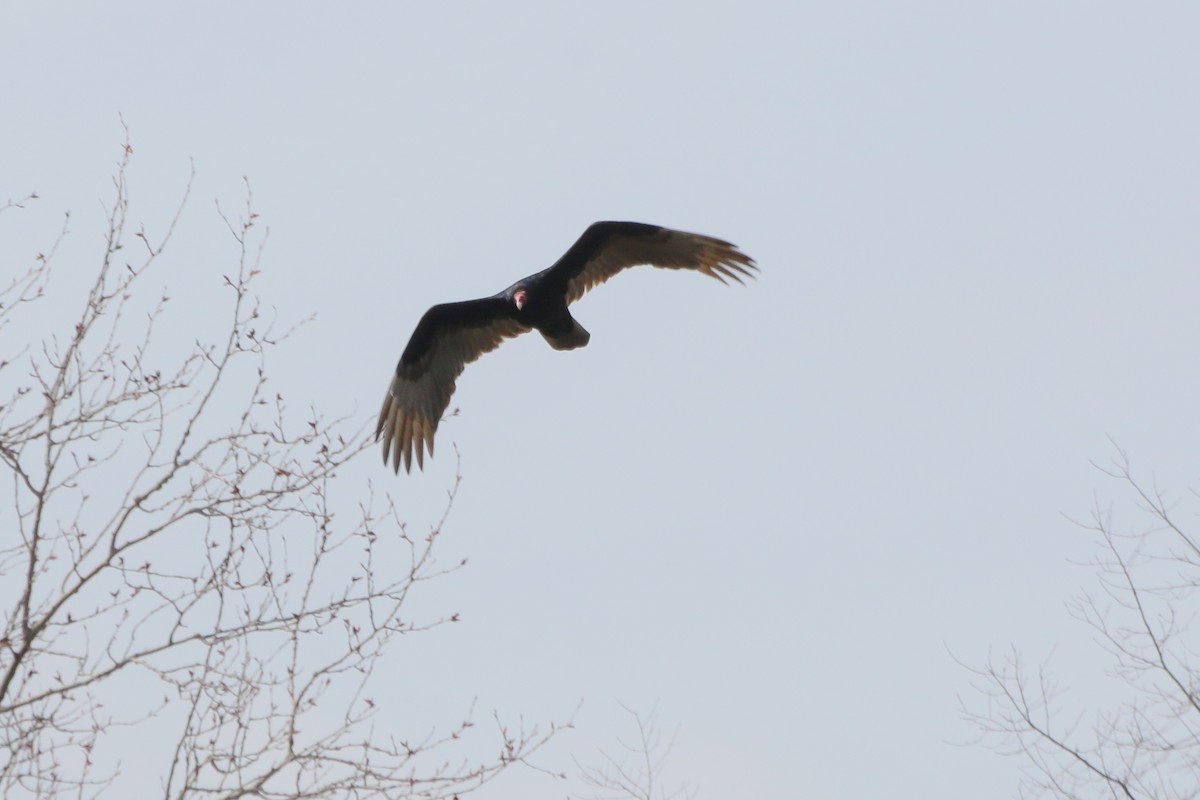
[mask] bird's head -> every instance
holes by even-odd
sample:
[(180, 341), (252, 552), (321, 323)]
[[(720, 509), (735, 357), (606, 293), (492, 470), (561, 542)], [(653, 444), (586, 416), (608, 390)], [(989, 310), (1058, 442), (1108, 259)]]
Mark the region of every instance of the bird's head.
[(518, 310), (522, 310), (527, 300), (527, 292), (524, 288), (515, 290), (512, 296), (512, 301)]

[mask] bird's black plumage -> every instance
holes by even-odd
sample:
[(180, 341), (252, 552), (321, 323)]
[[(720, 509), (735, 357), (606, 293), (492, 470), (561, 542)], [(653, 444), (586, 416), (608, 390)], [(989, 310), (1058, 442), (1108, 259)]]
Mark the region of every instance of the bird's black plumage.
[(421, 318), (401, 356), (380, 413), (375, 437), (383, 441), (383, 456), (398, 472), (401, 462), (409, 471), (414, 457), (421, 468), (425, 451), (433, 453), (434, 434), (454, 390), (456, 381), (466, 365), (499, 346), (506, 339), (537, 329), (554, 349), (569, 350), (587, 345), (591, 335), (572, 317), (568, 307), (590, 289), (628, 267), (644, 264), (665, 268), (695, 270), (725, 282), (730, 278), (740, 283), (756, 269), (753, 260), (724, 240), (645, 224), (628, 222), (599, 222), (592, 225), (553, 266), (529, 276), (491, 297), (432, 306)]

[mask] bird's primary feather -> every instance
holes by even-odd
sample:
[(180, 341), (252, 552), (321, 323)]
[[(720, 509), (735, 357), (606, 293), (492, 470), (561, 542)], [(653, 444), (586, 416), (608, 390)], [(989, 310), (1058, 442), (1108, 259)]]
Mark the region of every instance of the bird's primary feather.
[(464, 367), (506, 340), (536, 328), (555, 349), (572, 349), (586, 345), (591, 335), (571, 316), (568, 307), (590, 289), (628, 267), (645, 264), (663, 268), (695, 270), (726, 283), (729, 278), (741, 283), (757, 269), (753, 261), (730, 243), (712, 237), (632, 222), (599, 222), (592, 225), (553, 266), (521, 280), (490, 298), (436, 305), (423, 314), (400, 359), (380, 413), (375, 436), (383, 442), (383, 457), (397, 472), (402, 462), (409, 472), (414, 458), (421, 469), (425, 452), (433, 454), (434, 435)]

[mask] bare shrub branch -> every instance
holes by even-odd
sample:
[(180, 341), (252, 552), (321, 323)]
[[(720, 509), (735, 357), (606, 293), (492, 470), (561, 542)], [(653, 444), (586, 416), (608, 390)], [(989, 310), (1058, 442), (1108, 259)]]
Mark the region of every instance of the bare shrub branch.
[(964, 708), (964, 714), (999, 751), (1021, 756), (1029, 768), (1023, 790), (1059, 797), (1200, 798), (1200, 645), (1194, 623), (1200, 586), (1200, 539), (1177, 522), (1173, 503), (1160, 491), (1133, 474), (1127, 455), (1118, 448), (1114, 464), (1101, 470), (1124, 485), (1146, 522), (1139, 528), (1124, 531), (1113, 522), (1113, 513), (1097, 505), (1084, 528), (1094, 535), (1098, 554), (1091, 564), (1097, 576), (1096, 588), (1082, 593), (1068, 610), (1071, 616), (1094, 630), (1106, 668), (1100, 678), (1107, 678), (1112, 689), (1074, 713), (1065, 711), (1068, 695), (1045, 666), (1031, 671), (1015, 648), (1003, 657), (973, 668), (976, 690), (988, 701), (983, 709)]
[(581, 780), (597, 792), (589, 796), (594, 800), (673, 800), (690, 798), (692, 794), (685, 786), (668, 791), (661, 786), (661, 777), (674, 744), (674, 736), (664, 739), (658, 727), (657, 708), (651, 710), (645, 717), (622, 704), (621, 706), (633, 719), (637, 734), (628, 740), (618, 739), (618, 748), (614, 750), (599, 749), (599, 763), (593, 766), (585, 766), (576, 761)]
[[(100, 797), (135, 767), (141, 789), (156, 784), (163, 798), (450, 797), (477, 787), (540, 747), (556, 730), (497, 725), (497, 734), (471, 737), (472, 716), (410, 738), (380, 718), (371, 690), (372, 669), (391, 642), (458, 619), (454, 614), (422, 620), (405, 612), (410, 591), (462, 565), (440, 566), (433, 554), (458, 488), (457, 479), (440, 520), (422, 535), (411, 535), (389, 498), (337, 484), (337, 471), (371, 444), (359, 423), (293, 408), (269, 378), (268, 354), (292, 333), (267, 317), (254, 291), (267, 238), (247, 188), (247, 204), (236, 217), (221, 213), (233, 243), (223, 306), (204, 310), (213, 330), (195, 338), (177, 301), (145, 280), (171, 242), (188, 199), (190, 182), (164, 231), (153, 233), (131, 223), (128, 177), (133, 150), (126, 141), (116, 175), (99, 266), (71, 326), (31, 338), (66, 224), (52, 247), (0, 291), (0, 458), (9, 477), (0, 543), (0, 795), (7, 797)], [(159, 749), (122, 766), (121, 731), (148, 731)], [(23, 200), (0, 210), (25, 213)], [(482, 759), (470, 747), (493, 752)]]

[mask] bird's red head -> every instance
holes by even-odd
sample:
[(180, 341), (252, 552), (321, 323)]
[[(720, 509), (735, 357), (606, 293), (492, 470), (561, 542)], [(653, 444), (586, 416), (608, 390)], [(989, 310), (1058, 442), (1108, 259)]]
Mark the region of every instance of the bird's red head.
[(525, 289), (520, 289), (513, 293), (512, 299), (518, 310), (522, 310), (527, 298), (527, 293)]

